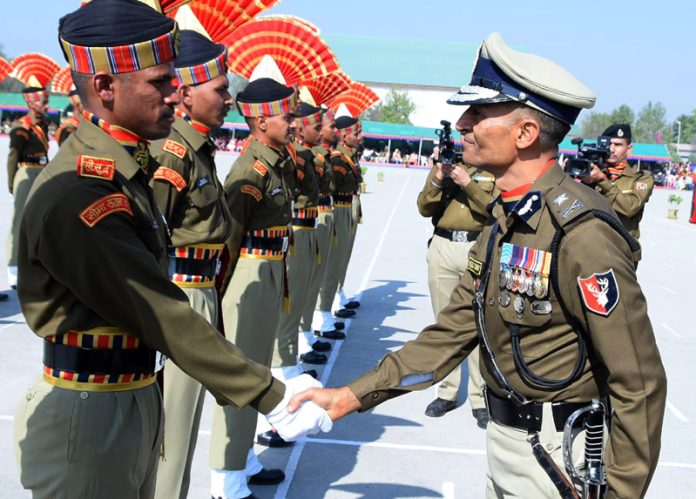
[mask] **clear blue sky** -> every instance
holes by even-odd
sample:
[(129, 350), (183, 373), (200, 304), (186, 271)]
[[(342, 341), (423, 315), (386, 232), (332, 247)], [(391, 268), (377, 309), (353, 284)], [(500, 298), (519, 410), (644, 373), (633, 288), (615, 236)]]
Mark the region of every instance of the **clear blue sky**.
[[(305, 17), (321, 28), (322, 33), (470, 42), (477, 43), (494, 30), (500, 32), (509, 44), (549, 58), (563, 65), (598, 94), (597, 111), (609, 111), (625, 102), (636, 111), (649, 101), (664, 103), (669, 119), (696, 109), (696, 39), (696, 3), (688, 0), (601, 0), (527, 0), (523, 2), (508, 0), (475, 0), (471, 1), (429, 0), (283, 0), (271, 11)], [(57, 23), (60, 16), (76, 8), (80, 0), (23, 0), (18, 2), (3, 2), (0, 42), (5, 53), (12, 57), (29, 50), (43, 52), (64, 64), (57, 41)], [(456, 65), (458, 60), (442, 62)]]

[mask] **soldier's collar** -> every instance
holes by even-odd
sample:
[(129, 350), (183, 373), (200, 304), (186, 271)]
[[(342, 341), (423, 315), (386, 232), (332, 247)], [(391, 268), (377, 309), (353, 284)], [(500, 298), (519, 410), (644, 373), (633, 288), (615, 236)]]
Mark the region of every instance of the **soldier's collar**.
[(85, 144), (85, 152), (90, 155), (112, 159), (118, 172), (128, 179), (133, 178), (138, 172), (142, 172), (143, 170), (130, 153), (104, 130), (90, 121), (82, 118), (78, 127), (74, 133), (79, 140)]
[(264, 161), (270, 166), (275, 166), (285, 155), (284, 153), (270, 146), (263, 144), (257, 140), (251, 140), (249, 144), (249, 148), (257, 159), (260, 159)]
[(200, 150), (208, 141), (205, 136), (195, 129), (183, 118), (177, 115), (174, 123), (172, 126), (189, 144), (196, 151)]

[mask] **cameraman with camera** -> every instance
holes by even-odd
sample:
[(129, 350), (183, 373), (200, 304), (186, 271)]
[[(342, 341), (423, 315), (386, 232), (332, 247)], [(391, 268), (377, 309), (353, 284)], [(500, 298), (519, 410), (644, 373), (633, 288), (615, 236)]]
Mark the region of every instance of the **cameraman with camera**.
[(601, 169), (598, 165), (593, 163), (589, 175), (582, 177), (582, 182), (592, 186), (607, 199), (618, 216), (623, 225), (635, 239), (640, 237), (639, 224), (642, 218), (645, 205), (651, 196), (654, 185), (652, 173), (640, 171), (637, 167), (629, 165), (627, 160), (632, 148), (631, 142), (632, 138), (630, 124), (615, 124), (607, 128), (602, 135), (610, 138), (610, 153), (605, 163), (607, 169)]
[[(449, 303), (450, 296), (467, 267), (469, 249), (474, 243), (487, 217), (486, 206), (498, 195), (493, 175), (477, 168), (464, 165), (461, 161), (461, 153), (455, 153), (450, 121), (442, 120), (443, 129), (436, 131), (439, 137), (438, 156), (418, 197), (418, 209), (423, 217), (432, 217), (434, 233), (430, 241), (427, 255), (428, 269), (428, 282), (432, 305), (435, 316)], [(484, 383), (479, 366), (478, 348), (469, 357), (468, 396), (473, 414), (480, 428), (486, 428), (488, 416), (483, 396)], [(461, 379), (461, 368), (457, 367), (439, 385), (437, 398), (427, 406), (425, 414), (432, 417), (439, 417), (456, 408)]]

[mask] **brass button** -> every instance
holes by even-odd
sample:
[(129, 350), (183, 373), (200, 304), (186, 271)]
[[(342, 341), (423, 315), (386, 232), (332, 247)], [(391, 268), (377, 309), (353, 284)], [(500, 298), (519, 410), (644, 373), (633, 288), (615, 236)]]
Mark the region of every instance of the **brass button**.
[(371, 395), (373, 400), (377, 400), (379, 397), (379, 393), (376, 392)]

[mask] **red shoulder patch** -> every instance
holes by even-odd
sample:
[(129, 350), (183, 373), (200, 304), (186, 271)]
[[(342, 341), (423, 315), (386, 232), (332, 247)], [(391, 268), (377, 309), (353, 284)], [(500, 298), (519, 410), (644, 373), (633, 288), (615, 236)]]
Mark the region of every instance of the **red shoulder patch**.
[(619, 302), (620, 294), (613, 269), (607, 271), (602, 273), (595, 273), (586, 278), (578, 277), (577, 279), (583, 301), (586, 308), (595, 313), (607, 317), (609, 316)]
[(132, 216), (134, 215), (128, 198), (123, 193), (114, 193), (101, 198), (84, 209), (79, 215), (80, 218), (84, 224), (91, 228), (95, 226), (102, 219), (111, 214), (119, 212), (124, 212)]
[(163, 150), (172, 154), (182, 159), (183, 159), (185, 155), (187, 150), (185, 146), (175, 141), (169, 139), (165, 141), (163, 146)]
[(266, 175), (268, 171), (268, 168), (261, 162), (257, 160), (256, 160), (254, 164), (252, 165), (252, 169), (262, 176), (262, 177)]
[(172, 169), (167, 167), (160, 166), (155, 172), (153, 176), (154, 180), (162, 180), (171, 183), (179, 192), (187, 186), (187, 183), (183, 177), (179, 173)]
[(257, 202), (261, 200), (263, 196), (260, 190), (254, 186), (246, 184), (243, 184), (240, 189), (242, 193), (250, 195), (254, 198)]
[(115, 173), (115, 161), (112, 159), (79, 154), (77, 160), (77, 176), (104, 179), (109, 181), (113, 180)]
[(315, 157), (315, 162), (325, 162), (325, 156), (321, 154), (316, 154)]
[(342, 174), (342, 175), (346, 175), (347, 173), (347, 171), (344, 167), (340, 166), (336, 166), (335, 168), (334, 166), (334, 171), (336, 171)]
[(339, 151), (333, 151), (330, 156), (333, 157), (338, 157), (344, 155)]

